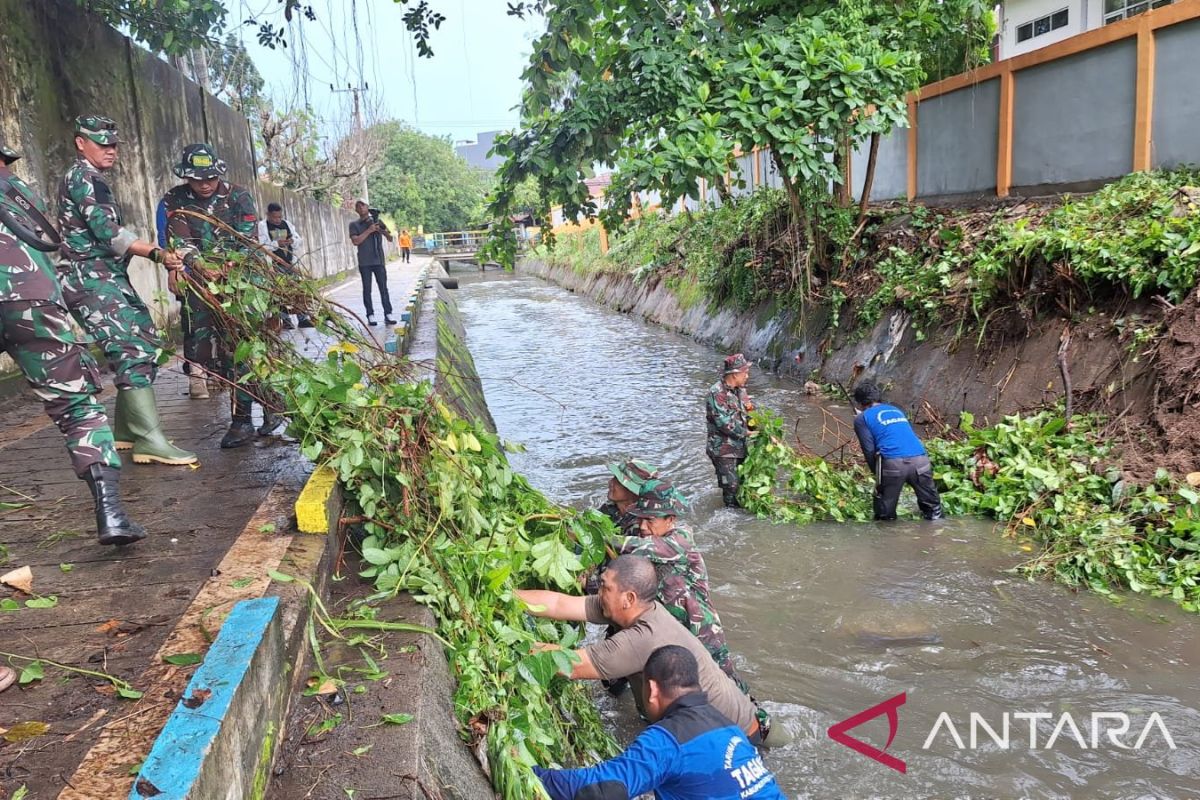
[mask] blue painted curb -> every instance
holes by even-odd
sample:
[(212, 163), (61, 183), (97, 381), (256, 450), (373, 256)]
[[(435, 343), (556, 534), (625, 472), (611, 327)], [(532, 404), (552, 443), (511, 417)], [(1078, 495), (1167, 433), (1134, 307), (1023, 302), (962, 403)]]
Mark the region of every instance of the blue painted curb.
[[(138, 785), (147, 782), (159, 791), (154, 800), (183, 800), (188, 797), (232, 703), (233, 699), (270, 624), (278, 611), (278, 597), (265, 597), (236, 603), (223, 625), (217, 638), (189, 683), (182, 699), (171, 715), (142, 766), (128, 800), (146, 800), (147, 795), (139, 792)], [(184, 702), (193, 703), (207, 691), (211, 693), (195, 708), (188, 708)]]

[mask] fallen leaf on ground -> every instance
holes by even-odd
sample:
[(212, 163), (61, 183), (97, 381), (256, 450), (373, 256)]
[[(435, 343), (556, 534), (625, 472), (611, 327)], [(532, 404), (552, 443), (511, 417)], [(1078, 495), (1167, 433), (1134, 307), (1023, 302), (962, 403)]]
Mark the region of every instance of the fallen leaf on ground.
[(1200, 470), (1195, 472), (1192, 472), (1186, 475), (1186, 482), (1193, 487), (1200, 487)]
[(402, 713), (384, 714), (381, 721), (389, 724), (400, 725), (405, 724), (413, 720), (414, 716), (412, 714)]
[(115, 687), (111, 684), (106, 683), (101, 685), (94, 685), (92, 688), (99, 694), (109, 697), (114, 697), (116, 693)]
[(166, 656), (162, 659), (165, 663), (178, 666), (188, 666), (198, 664), (203, 661), (203, 656), (197, 653), (182, 653)]
[(114, 618), (98, 626), (94, 629), (99, 632), (111, 634), (117, 631), (120, 627), (122, 622)]
[(30, 566), (24, 566), (7, 573), (0, 577), (0, 583), (7, 585), (20, 591), (26, 594), (33, 594), (32, 589), (33, 574)]
[(27, 721), (15, 725), (7, 732), (3, 735), (3, 739), (7, 742), (12, 743), (17, 743), (40, 736), (46, 733), (50, 730), (49, 724), (38, 721)]

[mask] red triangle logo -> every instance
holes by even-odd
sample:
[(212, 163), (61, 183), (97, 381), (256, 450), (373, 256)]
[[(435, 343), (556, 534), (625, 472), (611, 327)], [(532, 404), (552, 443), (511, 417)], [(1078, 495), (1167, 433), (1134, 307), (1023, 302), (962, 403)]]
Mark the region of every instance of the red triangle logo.
[[(906, 703), (906, 691), (831, 726), (827, 732), (830, 738), (890, 768), (906, 774), (906, 765), (904, 761), (885, 752), (894, 739), (898, 731), (898, 708)], [(848, 731), (883, 714), (887, 715), (889, 726), (889, 734), (887, 742), (882, 750), (849, 735)]]

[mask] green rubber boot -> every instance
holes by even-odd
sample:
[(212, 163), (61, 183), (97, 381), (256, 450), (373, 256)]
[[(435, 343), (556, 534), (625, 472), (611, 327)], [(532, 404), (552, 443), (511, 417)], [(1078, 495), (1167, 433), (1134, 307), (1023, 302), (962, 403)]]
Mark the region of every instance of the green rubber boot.
[(194, 463), (198, 460), (195, 454), (173, 446), (162, 432), (157, 410), (153, 386), (136, 389), (119, 390), (118, 405), (123, 395), (125, 400), (125, 421), (134, 438), (133, 451), (133, 461), (140, 464), (151, 463), (158, 463), (170, 465), (185, 465)]
[(126, 400), (127, 392), (118, 389), (114, 415), (111, 421), (115, 448), (119, 451), (131, 450), (134, 446), (135, 438), (128, 425), (128, 404)]

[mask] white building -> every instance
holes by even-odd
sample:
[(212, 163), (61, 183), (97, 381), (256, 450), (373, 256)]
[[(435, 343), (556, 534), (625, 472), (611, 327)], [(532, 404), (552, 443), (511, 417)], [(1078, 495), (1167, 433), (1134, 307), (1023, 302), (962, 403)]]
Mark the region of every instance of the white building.
[(1004, 59), (1047, 46), (1077, 34), (1137, 15), (1147, 10), (1170, 4), (1174, 0), (1007, 0), (999, 4), (999, 58)]

